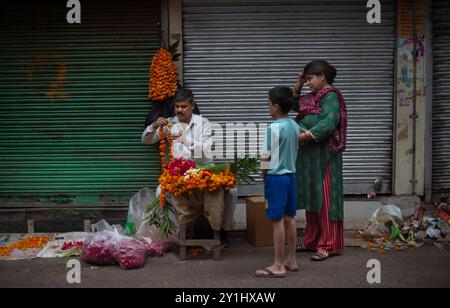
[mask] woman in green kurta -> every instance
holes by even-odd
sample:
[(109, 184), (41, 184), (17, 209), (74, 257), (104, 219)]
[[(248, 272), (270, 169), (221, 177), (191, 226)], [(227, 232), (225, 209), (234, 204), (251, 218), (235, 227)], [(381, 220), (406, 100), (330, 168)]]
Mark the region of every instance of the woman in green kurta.
[[(345, 149), (346, 139), (347, 116), (345, 102), (339, 90), (331, 86), (337, 73), (334, 67), (323, 60), (314, 60), (307, 65), (294, 88), (294, 92), (299, 96), (299, 103), (295, 109), (298, 113), (297, 121), (303, 130), (300, 136), (300, 147), (297, 162), (298, 208), (306, 210), (307, 225), (305, 231), (304, 244), (298, 246), (297, 251), (317, 251), (311, 258), (315, 261), (325, 260), (329, 256), (343, 253), (343, 185), (342, 166), (342, 153)], [(300, 92), (304, 82), (310, 87), (311, 93), (300, 97)]]

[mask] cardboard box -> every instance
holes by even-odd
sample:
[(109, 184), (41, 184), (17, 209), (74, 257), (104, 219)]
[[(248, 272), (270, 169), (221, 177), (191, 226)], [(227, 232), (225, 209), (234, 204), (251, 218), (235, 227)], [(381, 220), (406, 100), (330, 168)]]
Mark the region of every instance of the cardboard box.
[(266, 202), (264, 197), (247, 197), (246, 200), (246, 210), (247, 232), (247, 240), (253, 245), (258, 247), (273, 246), (273, 230), (271, 221), (267, 218), (265, 214), (266, 208)]

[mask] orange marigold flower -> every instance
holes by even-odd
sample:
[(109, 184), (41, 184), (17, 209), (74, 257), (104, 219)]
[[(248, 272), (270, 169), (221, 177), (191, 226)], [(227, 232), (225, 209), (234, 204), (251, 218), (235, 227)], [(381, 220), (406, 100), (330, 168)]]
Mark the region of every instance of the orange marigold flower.
[(172, 56), (168, 50), (161, 48), (155, 55), (153, 58), (150, 70), (149, 99), (156, 101), (164, 101), (169, 98), (174, 96), (177, 90), (177, 74), (175, 64), (173, 63)]
[(0, 256), (9, 256), (14, 249), (23, 250), (32, 249), (32, 248), (36, 249), (40, 249), (44, 247), (48, 242), (52, 240), (52, 237), (48, 236), (30, 236), (18, 242), (0, 248)]

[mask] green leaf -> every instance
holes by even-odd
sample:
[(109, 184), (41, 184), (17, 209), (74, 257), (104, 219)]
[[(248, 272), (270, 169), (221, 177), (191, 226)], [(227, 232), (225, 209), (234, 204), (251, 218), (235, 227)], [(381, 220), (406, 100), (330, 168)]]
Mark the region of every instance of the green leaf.
[(255, 181), (254, 177), (250, 174), (259, 172), (259, 159), (255, 158), (248, 157), (240, 158), (235, 157), (234, 161), (231, 165), (231, 170), (238, 182), (242, 183), (243, 182), (250, 184)]
[(176, 226), (169, 216), (170, 212), (175, 212), (170, 205), (166, 205), (165, 207), (161, 207), (159, 202), (161, 201), (157, 198), (148, 206), (147, 211), (148, 216), (146, 218), (144, 222), (148, 225), (152, 225), (156, 227), (161, 235), (166, 238), (176, 230)]

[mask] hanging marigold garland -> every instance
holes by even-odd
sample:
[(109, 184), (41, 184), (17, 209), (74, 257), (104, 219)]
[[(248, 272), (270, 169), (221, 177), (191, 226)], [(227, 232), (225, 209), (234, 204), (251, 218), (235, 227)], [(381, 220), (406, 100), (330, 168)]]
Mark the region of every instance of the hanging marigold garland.
[[(163, 175), (168, 169), (168, 164), (166, 161), (166, 151), (168, 155), (168, 159), (169, 163), (173, 161), (172, 150), (172, 146), (173, 142), (172, 138), (168, 135), (165, 134), (164, 129), (165, 128), (161, 128), (159, 131), (160, 137), (160, 152), (161, 164)], [(160, 206), (163, 207), (167, 205), (166, 196), (166, 191), (165, 186), (161, 185), (161, 191), (159, 199), (160, 203)], [(160, 178), (160, 184), (161, 182), (161, 176)], [(168, 129), (171, 125), (169, 124)]]
[(155, 55), (152, 61), (150, 70), (149, 93), (149, 98), (154, 101), (164, 101), (174, 96), (177, 90), (177, 73), (175, 65), (173, 60), (173, 56), (167, 49), (161, 48)]

